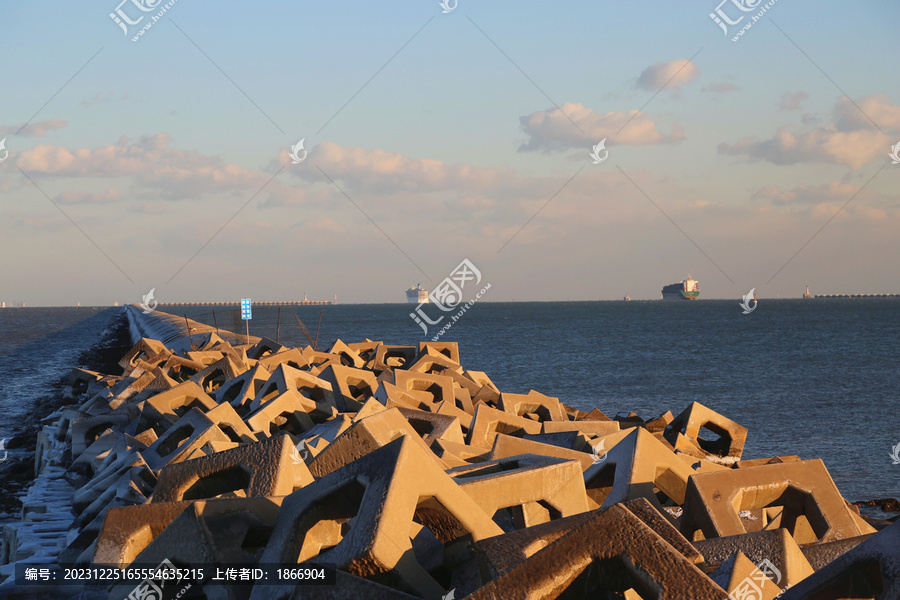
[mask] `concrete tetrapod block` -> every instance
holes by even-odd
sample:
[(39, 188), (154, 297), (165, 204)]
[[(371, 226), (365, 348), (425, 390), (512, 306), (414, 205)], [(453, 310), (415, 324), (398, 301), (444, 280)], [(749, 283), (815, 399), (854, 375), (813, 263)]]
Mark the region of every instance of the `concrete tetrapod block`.
[[(447, 548), (501, 534), (501, 530), (449, 476), (427, 459), (421, 447), (405, 436), (348, 464), (285, 498), (272, 536), (259, 562), (292, 564), (309, 560), (335, 564), (339, 569), (435, 600), (444, 596), (447, 581), (436, 581), (450, 568), (453, 553)], [(279, 587), (265, 587), (258, 584), (253, 589), (252, 600), (287, 597)], [(436, 565), (430, 574), (422, 563)], [(436, 553), (438, 559), (426, 555)]]
[(856, 599), (895, 600), (900, 597), (900, 522), (896, 522), (872, 536), (791, 588), (782, 596), (782, 600)]
[(601, 439), (603, 447), (598, 443), (595, 447), (599, 456), (596, 461), (584, 474), (588, 496), (594, 503), (606, 507), (619, 502), (642, 497), (648, 499), (661, 513), (664, 509), (657, 496), (660, 491), (678, 505), (683, 503), (688, 480), (694, 472), (688, 465), (643, 428), (638, 427), (624, 430)]
[(229, 403), (241, 414), (249, 413), (249, 405), (270, 376), (270, 372), (264, 366), (259, 365), (224, 383), (216, 390), (215, 395), (217, 403)]
[(315, 402), (336, 406), (334, 395), (332, 389), (332, 384), (309, 373), (282, 364), (277, 366), (268, 380), (260, 388), (250, 406), (250, 411), (255, 411), (261, 406), (281, 394), (294, 390), (298, 392), (303, 396)]
[(449, 467), (430, 450), (413, 426), (404, 418), (397, 408), (390, 408), (356, 422), (338, 436), (318, 454), (309, 465), (311, 473), (317, 478), (322, 477), (387, 444), (399, 437), (408, 437), (416, 445), (443, 471)]
[(380, 344), (376, 350), (375, 356), (373, 360), (372, 369), (379, 372), (397, 367), (404, 368), (414, 363), (417, 355), (417, 348), (412, 346), (390, 345)]
[(238, 444), (247, 443), (254, 443), (258, 441), (257, 437), (251, 430), (230, 404), (222, 403), (205, 413), (208, 418), (215, 423), (220, 430), (225, 434), (230, 441)]
[(445, 357), (457, 365), (460, 363), (458, 342), (437, 342), (423, 341), (418, 343), (418, 352), (421, 357), (432, 351)]
[[(167, 526), (144, 547), (133, 561), (139, 564), (156, 565), (167, 559), (177, 566), (185, 568), (202, 565), (242, 564), (255, 563), (270, 535), (278, 514), (280, 498), (235, 499), (189, 502)], [(223, 585), (208, 579), (200, 588), (204, 598), (219, 598), (236, 600), (247, 597), (247, 589), (229, 585)], [(109, 597), (132, 600), (128, 595), (135, 587), (134, 582), (117, 586), (111, 586)]]
[(783, 576), (780, 585), (794, 585), (812, 574), (813, 570), (798, 545), (785, 529), (771, 530), (697, 541), (692, 543), (704, 557), (708, 569), (717, 569), (740, 551), (754, 564), (759, 564), (766, 560), (771, 561)]
[[(584, 512), (588, 509), (580, 462), (532, 454), (525, 454), (451, 469), (446, 472), (489, 515), (503, 528), (502, 521), (519, 529)], [(496, 515), (501, 509), (505, 514)]]
[(457, 375), (458, 379), (454, 376), (454, 381), (467, 388), (475, 392), (482, 387), (462, 375), (464, 369), (461, 365), (442, 354), (438, 353), (425, 353), (420, 355), (416, 362), (409, 366), (407, 370), (411, 372), (424, 373), (453, 376), (451, 374)]
[(161, 364), (159, 367), (166, 376), (179, 383), (186, 381), (192, 376), (206, 368), (206, 364), (176, 355), (172, 355), (166, 362)]
[(367, 361), (361, 358), (357, 352), (339, 339), (338, 339), (326, 353), (338, 356), (342, 365), (362, 369)]
[(471, 413), (459, 407), (450, 402), (442, 402), (434, 406), (430, 412), (438, 414), (446, 415), (455, 417), (459, 419), (460, 425), (465, 435), (468, 435), (468, 432), (471, 428), (474, 412), (474, 408)]
[(397, 408), (403, 416), (422, 437), (426, 445), (430, 447), (435, 440), (444, 439), (455, 443), (464, 444), (464, 438), (458, 417), (417, 410), (402, 408)]
[(378, 346), (383, 343), (380, 341), (374, 341), (367, 338), (362, 342), (356, 342), (347, 344), (348, 347), (359, 355), (363, 360), (368, 361), (374, 358)]
[(394, 406), (426, 411), (431, 411), (434, 406), (430, 395), (424, 392), (412, 391), (406, 391), (387, 381), (381, 380), (373, 396), (373, 397), (386, 406)]
[(335, 409), (325, 404), (319, 404), (304, 396), (298, 390), (289, 390), (256, 409), (245, 418), (247, 426), (253, 431), (262, 432), (268, 436), (274, 435), (279, 431), (283, 430), (296, 435), (300, 435), (312, 429), (315, 424), (311, 415), (315, 414), (319, 421), (323, 421), (334, 414)]
[[(478, 560), (481, 564), (482, 577), (485, 582), (495, 579), (516, 566), (557, 539), (592, 519), (603, 510), (600, 509), (567, 517), (480, 541), (476, 545), (476, 552)], [(617, 505), (626, 508), (683, 555), (691, 563), (699, 565), (703, 562), (703, 558), (693, 545), (686, 539), (645, 499), (641, 498)]]
[(98, 372), (92, 371), (75, 367), (70, 371), (68, 387), (66, 388), (65, 395), (66, 399), (72, 401), (76, 399), (82, 394), (86, 393), (92, 384), (100, 381), (104, 376)]
[(578, 418), (575, 420), (580, 421), (612, 421), (608, 416), (598, 409), (594, 407), (590, 412), (584, 413), (580, 413)]
[(143, 430), (152, 426), (159, 434), (179, 419), (189, 410), (194, 407), (205, 413), (218, 405), (216, 401), (206, 394), (198, 384), (192, 381), (187, 381), (167, 390), (157, 394), (147, 399), (141, 412), (142, 418), (146, 422), (146, 426), (137, 425), (139, 430)]
[[(665, 427), (665, 438), (674, 445), (678, 433), (683, 434), (705, 452), (718, 457), (730, 464), (740, 459), (746, 440), (747, 428), (742, 426), (707, 407), (697, 402), (694, 402)], [(701, 435), (701, 428), (705, 428), (719, 436), (717, 440), (711, 441), (704, 439)]]
[(121, 368), (128, 374), (138, 360), (143, 360), (157, 364), (165, 361), (171, 354), (163, 342), (149, 338), (141, 338), (125, 355), (118, 363)]
[(465, 370), (463, 375), (481, 387), (488, 387), (499, 394), (499, 389), (492, 381), (486, 373), (482, 371)]
[(602, 598), (602, 591), (623, 593), (629, 590), (636, 590), (642, 598), (654, 598), (658, 600), (724, 600), (725, 592), (663, 538), (624, 506), (616, 505), (591, 513), (591, 518), (550, 543), (493, 581), (468, 596), (467, 600), (508, 600), (512, 599), (549, 600), (562, 597), (576, 599)]
[(290, 390), (299, 388), (295, 383), (298, 378), (309, 375), (302, 371), (282, 363), (277, 365), (269, 376), (267, 380), (259, 389), (256, 395), (250, 405), (250, 410), (253, 411), (277, 396)]
[[(294, 469), (291, 451), (294, 445), (290, 437), (283, 434), (265, 441), (241, 446), (205, 457), (169, 465), (161, 470), (150, 503), (162, 503), (214, 498), (223, 494), (241, 492), (244, 497), (274, 496), (288, 495), (293, 491)], [(306, 484), (311, 483), (313, 479), (304, 463), (300, 468), (306, 472)]]
[(270, 354), (258, 360), (257, 365), (265, 368), (270, 372), (274, 371), (278, 365), (283, 364), (298, 370), (302, 370), (308, 368), (308, 361), (299, 348), (294, 348), (275, 354)]
[(314, 350), (310, 345), (303, 349), (303, 355), (307, 360), (309, 367), (309, 372), (314, 375), (317, 375), (328, 366), (332, 364), (342, 366), (340, 356)]
[(288, 349), (277, 341), (264, 337), (247, 351), (247, 358), (255, 360), (259, 360), (270, 354), (277, 354)]
[(644, 426), (650, 433), (664, 432), (666, 428), (674, 421), (674, 417), (671, 411), (667, 411), (657, 418), (645, 422)]
[(395, 370), (393, 383), (402, 390), (409, 392), (420, 392), (426, 394), (429, 402), (433, 403), (445, 401), (455, 402), (453, 379), (447, 376), (399, 370)]
[(369, 371), (348, 367), (341, 365), (329, 364), (319, 375), (320, 379), (330, 384), (334, 394), (335, 406), (341, 411), (358, 411), (364, 403), (370, 396), (374, 396), (378, 386), (376, 375)]
[(493, 445), (494, 437), (500, 433), (508, 435), (519, 436), (525, 433), (538, 434), (541, 430), (541, 423), (520, 417), (501, 410), (495, 409), (485, 405), (480, 405), (476, 410), (469, 433), (467, 441), (470, 444), (483, 447), (489, 447)]
[[(755, 600), (775, 600), (783, 590), (764, 572), (741, 552), (739, 551), (708, 576), (728, 593), (728, 598), (745, 598)], [(772, 571), (768, 565), (763, 565), (766, 571)], [(781, 575), (778, 571), (777, 578), (781, 580)]]
[(168, 464), (177, 462), (194, 450), (199, 448), (209, 441), (218, 441), (227, 442), (231, 440), (218, 428), (214, 422), (196, 408), (192, 408), (183, 417), (160, 436), (149, 448), (142, 452), (144, 459), (152, 470), (156, 472)]
[(149, 504), (117, 507), (109, 509), (97, 540), (92, 563), (100, 565), (109, 565), (119, 569), (132, 563), (140, 552), (156, 537), (191, 503), (186, 501), (177, 503)]
[(498, 408), (511, 414), (522, 417), (530, 413), (537, 415), (540, 422), (549, 421), (569, 422), (567, 415), (558, 399), (550, 397), (537, 393), (533, 391), (526, 395), (521, 394), (501, 393)]
[(221, 359), (212, 364), (202, 371), (192, 376), (189, 380), (198, 384), (203, 390), (209, 394), (213, 394), (221, 385), (247, 371), (243, 366), (238, 364), (230, 357), (226, 355)]
[[(695, 474), (690, 479), (685, 498), (681, 529), (689, 540), (743, 534), (748, 530), (738, 513), (772, 507), (781, 507), (777, 520), (761, 524), (767, 527), (785, 527), (799, 543), (824, 542), (872, 533), (874, 529), (862, 530), (844, 501), (821, 459), (810, 460)], [(760, 519), (769, 517), (772, 511), (760, 513)]]
[(490, 453), (490, 460), (512, 457), (523, 454), (532, 454), (578, 461), (583, 473), (595, 462), (590, 454), (539, 442), (524, 439), (503, 434), (496, 434)]
[(72, 456), (77, 458), (107, 430), (123, 431), (131, 420), (127, 414), (107, 414), (79, 419), (72, 422), (70, 427), (72, 434)]

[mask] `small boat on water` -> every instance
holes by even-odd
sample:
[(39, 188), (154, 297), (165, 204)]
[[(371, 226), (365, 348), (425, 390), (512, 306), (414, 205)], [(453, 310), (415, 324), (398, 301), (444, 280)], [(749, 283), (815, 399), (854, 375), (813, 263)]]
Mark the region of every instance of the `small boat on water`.
[(624, 301), (631, 301), (630, 296), (626, 295), (624, 298)]

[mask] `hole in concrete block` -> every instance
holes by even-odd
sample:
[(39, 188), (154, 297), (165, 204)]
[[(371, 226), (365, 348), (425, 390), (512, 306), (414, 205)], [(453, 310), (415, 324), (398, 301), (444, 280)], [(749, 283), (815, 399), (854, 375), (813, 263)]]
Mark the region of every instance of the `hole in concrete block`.
[(436, 402), (443, 400), (443, 388), (437, 383), (426, 380), (410, 380), (407, 389), (411, 391), (420, 391), (428, 393), (431, 397), (431, 401)]
[(521, 437), (527, 432), (523, 429), (517, 425), (508, 423), (501, 421), (496, 422), (495, 430), (496, 432), (508, 435), (515, 437)]
[(208, 409), (199, 399), (195, 398), (188, 403), (171, 409), (174, 414), (179, 418), (183, 416), (192, 408), (196, 408), (205, 413)]
[(169, 369), (168, 376), (172, 379), (180, 383), (186, 381), (191, 377), (197, 374), (198, 371), (185, 365), (176, 364)]
[(574, 600), (578, 598), (596, 598), (600, 600), (618, 600), (634, 598), (634, 595), (626, 595), (626, 592), (637, 593), (640, 598), (648, 600), (659, 598), (660, 591), (650, 588), (648, 582), (628, 558), (620, 556), (608, 559), (595, 560), (588, 564), (580, 574), (570, 582), (564, 591), (557, 598), (561, 600)]
[(499, 526), (504, 533), (509, 533), (517, 530), (516, 526), (515, 517), (511, 508), (500, 508), (491, 517), (495, 524)]
[(615, 478), (616, 468), (616, 464), (605, 464), (598, 472), (585, 482), (586, 493), (590, 499), (594, 501), (597, 505), (602, 505), (612, 490)]
[(298, 392), (303, 396), (316, 402), (326, 402), (327, 400), (325, 390), (321, 387), (309, 385), (300, 385), (298, 388)]
[(700, 448), (712, 454), (721, 455), (726, 455), (730, 448), (732, 441), (731, 437), (725, 429), (718, 426), (711, 422), (706, 422), (699, 430), (696, 442)]
[(228, 383), (230, 383), (222, 394), (222, 402), (231, 404), (240, 396), (245, 384), (242, 380), (235, 379)]
[(400, 367), (405, 365), (410, 354), (405, 350), (386, 350), (383, 356), (383, 361), (387, 366), (394, 367)]
[(194, 427), (188, 424), (186, 424), (172, 430), (160, 444), (157, 449), (158, 453), (160, 457), (165, 457), (177, 450), (180, 445), (190, 438), (194, 431)]
[(545, 501), (538, 501), (510, 507), (516, 529), (523, 529), (535, 525), (548, 522), (553, 519), (561, 517), (561, 513)]
[(347, 387), (350, 394), (353, 399), (360, 402), (369, 397), (374, 395), (374, 392), (366, 381), (362, 379), (352, 378), (347, 378)]
[(114, 426), (113, 422), (106, 421), (89, 428), (84, 435), (86, 445), (89, 446), (101, 436), (107, 430)]
[(827, 532), (829, 527), (828, 522), (811, 493), (787, 483), (783, 483), (779, 485), (745, 488), (737, 491), (732, 503), (736, 512), (750, 510), (763, 509), (767, 521), (764, 529), (786, 528), (795, 537), (799, 536), (798, 543), (810, 543), (822, 538)]
[(199, 479), (182, 494), (182, 500), (194, 500), (212, 498), (226, 493), (249, 488), (251, 477), (250, 473), (239, 465), (236, 465)]
[(409, 418), (408, 421), (415, 431), (423, 438), (430, 434), (434, 431), (434, 424), (427, 420), (423, 419)]
[(269, 431), (270, 435), (274, 435), (280, 431), (286, 431), (292, 434), (297, 435), (302, 434), (305, 430), (303, 423), (297, 416), (294, 411), (285, 411), (271, 420), (269, 427)]
[(221, 431), (233, 442), (238, 443), (244, 443), (241, 437), (231, 425), (226, 423), (220, 423), (218, 426)]
[(326, 550), (337, 546), (346, 535), (352, 525), (351, 521), (358, 513), (366, 490), (365, 486), (356, 480), (351, 480), (313, 503), (297, 522), (292, 540), (291, 555), (298, 562), (303, 562), (314, 558)]
[(228, 379), (221, 368), (217, 368), (212, 371), (202, 378), (201, 385), (204, 391), (208, 393), (213, 392), (221, 386)]

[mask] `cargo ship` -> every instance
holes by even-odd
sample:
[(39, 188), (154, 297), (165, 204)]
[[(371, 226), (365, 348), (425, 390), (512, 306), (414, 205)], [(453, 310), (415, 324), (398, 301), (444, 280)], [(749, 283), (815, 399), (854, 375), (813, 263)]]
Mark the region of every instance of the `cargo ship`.
[(428, 291), (419, 284), (417, 284), (406, 291), (407, 302), (413, 304), (429, 303), (429, 298)]
[(670, 285), (666, 285), (662, 290), (662, 300), (676, 299), (695, 300), (699, 298), (699, 282), (692, 279), (690, 275), (687, 279), (679, 283), (675, 283)]

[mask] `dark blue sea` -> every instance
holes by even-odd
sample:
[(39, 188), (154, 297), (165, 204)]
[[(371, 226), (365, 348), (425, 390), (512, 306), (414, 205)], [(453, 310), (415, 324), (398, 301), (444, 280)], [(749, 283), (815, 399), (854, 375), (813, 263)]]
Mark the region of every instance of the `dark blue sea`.
[[(786, 455), (823, 459), (844, 496), (851, 501), (900, 496), (900, 465), (892, 464), (891, 449), (900, 443), (900, 299), (813, 299), (809, 300), (761, 300), (753, 313), (744, 316), (736, 301), (701, 300), (696, 302), (630, 301), (620, 302), (480, 303), (469, 309), (440, 339), (459, 342), (463, 366), (486, 372), (503, 391), (523, 393), (533, 388), (585, 411), (595, 407), (610, 415), (630, 411), (649, 419), (669, 410), (676, 414), (696, 400), (750, 428), (744, 458)], [(0, 437), (7, 436), (44, 382), (65, 374), (79, 353), (100, 339), (117, 309), (66, 308), (60, 309), (0, 309)], [(282, 307), (280, 321), (276, 307), (255, 307), (249, 333), (280, 339), (281, 343), (307, 343), (296, 320), (301, 319), (320, 347), (327, 348), (334, 340), (359, 341), (367, 338), (393, 344), (412, 344), (426, 338), (410, 317), (410, 304)], [(159, 308), (229, 330), (245, 330), (235, 308), (205, 306), (170, 307)]]

